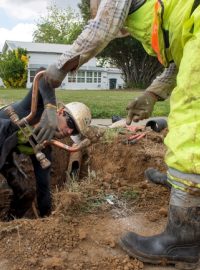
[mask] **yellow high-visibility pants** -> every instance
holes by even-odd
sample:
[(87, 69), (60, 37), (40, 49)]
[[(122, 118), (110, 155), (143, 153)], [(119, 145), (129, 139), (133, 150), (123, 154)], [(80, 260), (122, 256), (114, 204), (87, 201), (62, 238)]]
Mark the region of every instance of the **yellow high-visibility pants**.
[(169, 132), (165, 140), (168, 150), (166, 154), (166, 162), (169, 167), (180, 171), (184, 173), (195, 174), (200, 174), (200, 27), (198, 32), (185, 44), (182, 58), (177, 77), (177, 86), (172, 93), (170, 103), (170, 113), (168, 121), (169, 127)]

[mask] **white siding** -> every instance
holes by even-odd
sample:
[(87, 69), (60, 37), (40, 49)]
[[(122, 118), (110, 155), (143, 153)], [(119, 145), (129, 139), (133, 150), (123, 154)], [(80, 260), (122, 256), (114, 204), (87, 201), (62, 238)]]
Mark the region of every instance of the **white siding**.
[[(113, 85), (117, 88), (122, 88), (124, 84), (122, 77), (122, 72), (118, 69), (105, 68), (97, 67), (97, 62), (95, 57), (81, 67), (79, 70), (83, 74), (83, 78), (78, 72), (75, 79), (69, 78), (70, 74), (67, 75), (60, 88), (64, 89), (85, 90), (85, 89), (92, 90), (110, 89), (110, 86)], [(69, 45), (55, 44), (34, 43), (30, 42), (10, 41), (6, 41), (4, 47), (4, 53), (8, 50), (12, 50), (18, 47), (26, 49), (29, 57), (28, 72), (27, 88), (31, 88), (33, 78), (36, 70), (40, 67), (45, 67), (46, 69), (48, 65), (53, 63), (57, 61), (62, 52), (63, 52), (70, 47)], [(88, 74), (92, 74), (91, 76)], [(1, 79), (0, 84), (1, 86)]]
[(27, 55), (29, 55), (29, 65), (36, 64), (34, 65), (39, 65), (43, 66), (44, 65), (46, 66), (52, 63), (53, 63), (58, 59), (59, 55), (60, 54), (53, 54), (37, 53), (32, 53)]
[[(48, 65), (53, 63), (56, 62), (60, 55), (55, 53), (56, 54), (50, 53), (52, 54), (46, 53), (30, 53), (28, 54), (29, 58), (29, 66), (32, 65), (39, 65), (44, 66), (42, 65), (48, 66)], [(97, 59), (93, 58), (85, 64), (82, 66), (91, 66), (96, 67), (96, 60)]]

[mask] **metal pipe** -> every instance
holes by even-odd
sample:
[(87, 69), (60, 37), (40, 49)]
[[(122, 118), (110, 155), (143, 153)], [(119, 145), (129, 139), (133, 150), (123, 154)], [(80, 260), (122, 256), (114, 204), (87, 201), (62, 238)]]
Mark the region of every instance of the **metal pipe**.
[(31, 106), (31, 110), (29, 114), (25, 117), (21, 119), (20, 120), (18, 116), (15, 112), (11, 105), (5, 108), (5, 111), (12, 121), (13, 122), (18, 126), (21, 127), (26, 125), (33, 119), (36, 114), (37, 110), (38, 97), (39, 85), (39, 81), (46, 71), (39, 71), (34, 78), (33, 84), (32, 99)]
[(32, 99), (31, 107), (31, 111), (29, 115), (25, 117), (25, 121), (29, 123), (33, 118), (35, 115), (37, 110), (38, 96), (39, 86), (39, 82), (40, 78), (44, 75), (46, 71), (44, 70), (45, 71), (41, 71), (36, 74), (34, 78), (33, 84)]
[(79, 144), (71, 146), (69, 146), (61, 142), (56, 140), (46, 141), (44, 143), (44, 147), (48, 145), (53, 145), (70, 152), (77, 152), (89, 146), (90, 146), (91, 142), (89, 139), (84, 139), (84, 140), (79, 143)]
[[(5, 110), (6, 112), (9, 116), (13, 123), (15, 123), (20, 129), (24, 126), (28, 127), (30, 131), (29, 123), (34, 117), (36, 113), (38, 100), (39, 82), (40, 78), (44, 75), (46, 71), (39, 71), (34, 78), (33, 85), (32, 97), (31, 110), (30, 114), (25, 117), (21, 119), (20, 120), (18, 116), (15, 112), (12, 106), (8, 106)], [(43, 168), (50, 166), (50, 162), (46, 159), (45, 155), (41, 152), (42, 149), (48, 145), (53, 145), (70, 152), (77, 152), (84, 148), (88, 147), (91, 143), (91, 141), (87, 138), (82, 141), (77, 145), (69, 146), (61, 142), (56, 140), (46, 141), (44, 143), (40, 144), (34, 143), (34, 146), (31, 139), (29, 136), (25, 136), (29, 138), (28, 139), (33, 148), (37, 158)], [(61, 134), (57, 133), (56, 132), (56, 136), (62, 138)], [(37, 143), (37, 140), (34, 136), (34, 134), (32, 134), (32, 135), (36, 141)]]

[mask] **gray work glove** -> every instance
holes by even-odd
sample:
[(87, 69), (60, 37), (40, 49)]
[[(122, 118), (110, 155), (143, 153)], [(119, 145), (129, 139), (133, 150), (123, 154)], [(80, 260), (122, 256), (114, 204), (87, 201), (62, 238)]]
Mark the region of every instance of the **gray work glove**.
[(34, 130), (33, 132), (36, 136), (37, 142), (40, 143), (41, 143), (46, 140), (51, 140), (53, 137), (56, 131), (57, 127), (57, 116), (56, 114), (57, 110), (56, 106), (55, 106), (51, 104), (47, 104), (46, 106), (45, 104), (45, 109), (43, 113), (40, 121), (38, 125)]
[(70, 59), (59, 69), (56, 64), (52, 64), (48, 66), (48, 67), (45, 74), (45, 79), (49, 84), (51, 87), (55, 88), (59, 87), (64, 79), (68, 72), (73, 71), (78, 68), (79, 62), (79, 56), (80, 55), (76, 56), (71, 59)]
[(53, 88), (56, 88), (60, 86), (66, 75), (66, 74), (67, 73), (62, 70), (57, 68), (56, 64), (53, 64), (49, 65), (44, 76), (45, 76), (45, 81), (49, 83), (48, 84)]
[(134, 98), (134, 100), (129, 103), (126, 109), (128, 112), (126, 120), (126, 124), (129, 125), (130, 125), (132, 121), (137, 122), (140, 120), (142, 120), (150, 117), (152, 113), (154, 106), (157, 100), (156, 96), (152, 93), (148, 92), (145, 92), (144, 94), (136, 98)]

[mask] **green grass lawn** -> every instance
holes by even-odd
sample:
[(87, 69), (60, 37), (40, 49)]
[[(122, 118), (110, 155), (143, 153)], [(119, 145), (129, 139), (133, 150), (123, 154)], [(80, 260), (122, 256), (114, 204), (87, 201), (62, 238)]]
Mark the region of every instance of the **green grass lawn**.
[[(84, 103), (90, 107), (92, 114), (93, 118), (109, 118), (113, 115), (118, 115), (122, 117), (126, 117), (126, 111), (125, 109), (129, 101), (131, 101), (134, 97), (138, 96), (143, 92), (138, 90), (134, 91), (118, 90), (113, 91), (109, 90), (100, 90), (96, 91), (86, 90), (79, 91), (67, 90), (56, 90), (57, 100), (61, 102), (66, 103), (73, 101), (79, 101)], [(8, 104), (15, 101), (22, 99), (26, 94), (28, 90), (24, 89), (0, 89), (0, 103)], [(153, 116), (167, 116), (169, 112), (169, 101), (165, 101), (163, 102), (158, 102), (154, 109)]]

